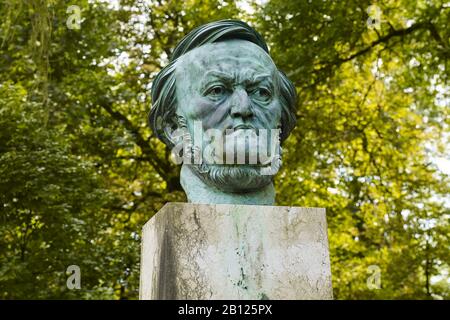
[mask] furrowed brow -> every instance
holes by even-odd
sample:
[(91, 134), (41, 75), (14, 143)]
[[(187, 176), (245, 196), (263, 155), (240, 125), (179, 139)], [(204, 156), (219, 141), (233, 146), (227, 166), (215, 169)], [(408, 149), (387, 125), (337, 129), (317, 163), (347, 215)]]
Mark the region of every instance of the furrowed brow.
[(269, 73), (265, 73), (263, 74), (254, 74), (250, 76), (245, 78), (243, 81), (246, 85), (255, 85), (260, 83), (264, 81), (266, 81), (270, 84), (272, 84), (272, 81), (271, 76)]
[(222, 71), (215, 70), (211, 70), (206, 72), (202, 80), (202, 87), (208, 83), (211, 79), (217, 78), (225, 82), (229, 83), (233, 81), (234, 80), (234, 76), (228, 73), (226, 73)]

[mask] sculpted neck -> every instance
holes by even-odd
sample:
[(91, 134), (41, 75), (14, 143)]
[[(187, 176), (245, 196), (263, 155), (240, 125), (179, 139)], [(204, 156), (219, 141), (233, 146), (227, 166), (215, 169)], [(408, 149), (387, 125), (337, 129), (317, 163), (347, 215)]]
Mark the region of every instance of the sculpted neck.
[(275, 192), (273, 183), (271, 183), (259, 190), (245, 193), (239, 193), (225, 192), (207, 184), (201, 179), (190, 169), (188, 165), (183, 164), (181, 170), (180, 177), (180, 181), (190, 203), (217, 204), (231, 204), (254, 205), (274, 205), (275, 199)]

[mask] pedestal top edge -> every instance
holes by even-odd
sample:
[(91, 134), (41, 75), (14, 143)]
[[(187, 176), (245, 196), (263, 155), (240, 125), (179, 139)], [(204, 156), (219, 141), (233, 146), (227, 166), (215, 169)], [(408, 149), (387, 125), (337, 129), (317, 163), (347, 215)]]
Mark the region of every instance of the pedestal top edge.
[(285, 209), (289, 208), (300, 209), (324, 210), (326, 210), (326, 208), (316, 207), (309, 207), (287, 206), (280, 206), (258, 205), (254, 205), (232, 204), (214, 204), (200, 203), (178, 202), (168, 202), (159, 210), (168, 209), (165, 207), (178, 206), (205, 206), (212, 207), (210, 206), (219, 207), (247, 207), (260, 208), (258, 207), (265, 208), (280, 208)]

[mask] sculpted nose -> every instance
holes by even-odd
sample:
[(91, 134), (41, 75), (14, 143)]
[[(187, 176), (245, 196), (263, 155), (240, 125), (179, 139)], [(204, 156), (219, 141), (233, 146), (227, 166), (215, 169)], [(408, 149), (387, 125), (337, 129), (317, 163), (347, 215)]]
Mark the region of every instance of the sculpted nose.
[(230, 113), (233, 118), (241, 117), (243, 119), (250, 118), (253, 116), (253, 112), (250, 105), (250, 101), (247, 93), (246, 90), (239, 88), (232, 94), (231, 99), (231, 108)]

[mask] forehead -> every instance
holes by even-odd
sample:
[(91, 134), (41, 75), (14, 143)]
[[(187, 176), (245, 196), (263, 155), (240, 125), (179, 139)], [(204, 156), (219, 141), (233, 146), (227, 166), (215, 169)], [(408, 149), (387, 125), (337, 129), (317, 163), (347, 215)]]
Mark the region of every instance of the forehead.
[(251, 42), (243, 40), (229, 40), (227, 41), (207, 44), (192, 50), (180, 58), (176, 73), (183, 78), (201, 77), (206, 71), (213, 70), (229, 73), (242, 72), (249, 73), (267, 73), (271, 74), (276, 71), (276, 67), (270, 57), (262, 48)]

